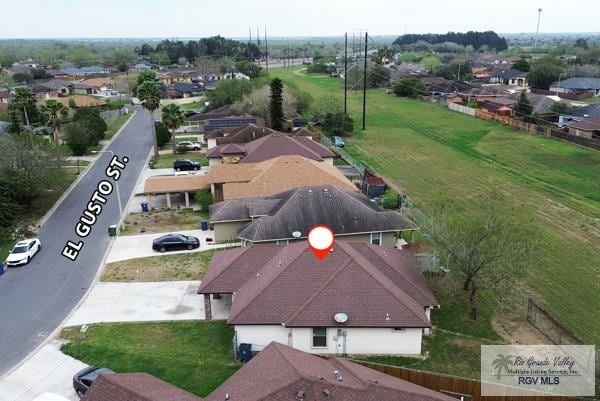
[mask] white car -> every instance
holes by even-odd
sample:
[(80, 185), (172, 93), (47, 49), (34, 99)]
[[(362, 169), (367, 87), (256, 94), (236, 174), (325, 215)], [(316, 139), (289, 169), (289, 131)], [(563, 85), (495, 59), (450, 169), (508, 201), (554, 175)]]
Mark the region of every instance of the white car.
[(12, 267), (24, 265), (28, 264), (35, 255), (40, 251), (42, 246), (40, 241), (37, 237), (32, 239), (22, 240), (15, 245), (8, 256), (5, 263), (7, 267)]
[(186, 141), (182, 141), (177, 143), (178, 147), (183, 147), (187, 150), (192, 150), (196, 151), (201, 149), (201, 144), (196, 142)]

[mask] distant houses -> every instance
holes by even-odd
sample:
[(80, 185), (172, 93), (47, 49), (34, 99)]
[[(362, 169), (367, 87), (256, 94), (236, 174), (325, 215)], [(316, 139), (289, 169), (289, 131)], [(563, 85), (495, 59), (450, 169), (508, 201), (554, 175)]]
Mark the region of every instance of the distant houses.
[(559, 94), (570, 94), (575, 95), (588, 94), (596, 97), (600, 96), (600, 78), (573, 77), (554, 83), (550, 86), (550, 91)]

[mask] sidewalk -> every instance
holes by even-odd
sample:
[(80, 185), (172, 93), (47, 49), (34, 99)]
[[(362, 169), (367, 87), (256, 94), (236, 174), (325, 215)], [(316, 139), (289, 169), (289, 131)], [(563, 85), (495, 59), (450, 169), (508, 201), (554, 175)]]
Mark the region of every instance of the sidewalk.
[(11, 373), (0, 380), (0, 401), (30, 401), (44, 392), (52, 392), (66, 397), (74, 401), (79, 400), (72, 387), (72, 376), (87, 365), (60, 352), (61, 341), (53, 340), (40, 349), (23, 364)]

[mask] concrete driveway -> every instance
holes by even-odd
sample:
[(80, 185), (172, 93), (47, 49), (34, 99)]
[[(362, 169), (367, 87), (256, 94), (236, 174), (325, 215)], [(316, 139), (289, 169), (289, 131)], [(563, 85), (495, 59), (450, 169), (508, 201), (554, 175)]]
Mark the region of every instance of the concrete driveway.
[(87, 365), (62, 353), (60, 349), (62, 342), (53, 339), (36, 352), (20, 366), (0, 380), (0, 401), (31, 401), (36, 397), (45, 392), (53, 392), (75, 401), (79, 400), (72, 387), (72, 376)]
[[(148, 257), (162, 255), (152, 249), (152, 242), (155, 238), (168, 233), (156, 233), (154, 234), (133, 235), (119, 236), (114, 242), (107, 258), (106, 263), (108, 263), (136, 258)], [(173, 254), (199, 252), (214, 249), (224, 248), (232, 245), (224, 244), (207, 244), (206, 238), (214, 238), (214, 231), (190, 230), (192, 231), (181, 231), (177, 233), (198, 237), (200, 241), (200, 247), (190, 251), (186, 250), (178, 251), (171, 251), (164, 254)]]
[[(171, 321), (176, 320), (204, 320), (204, 298), (196, 293), (200, 283), (199, 281), (173, 281), (171, 282), (144, 282), (140, 283), (100, 282), (95, 285), (86, 299), (67, 321), (64, 326), (73, 326), (85, 324), (113, 322)], [(219, 315), (225, 318), (225, 311), (218, 311)]]

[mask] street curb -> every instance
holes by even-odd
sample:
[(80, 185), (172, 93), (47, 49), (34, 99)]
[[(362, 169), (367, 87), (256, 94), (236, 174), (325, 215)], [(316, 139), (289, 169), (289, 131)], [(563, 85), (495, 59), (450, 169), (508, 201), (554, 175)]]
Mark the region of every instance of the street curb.
[[(103, 268), (114, 243), (115, 239), (112, 239), (109, 244), (94, 278), (84, 294), (75, 306), (57, 327), (33, 350), (18, 363), (1, 376), (0, 375), (0, 380), (3, 380), (23, 365), (42, 349), (45, 346), (54, 339), (63, 328), (65, 324), (79, 308), (89, 295), (91, 290), (98, 281), (104, 269)], [(78, 177), (65, 192), (61, 198), (57, 201), (53, 207), (44, 217), (44, 222), (55, 210), (72, 190), (75, 185), (90, 169), (99, 158), (96, 158), (88, 167), (85, 172)], [(137, 112), (135, 110), (128, 121), (120, 128), (106, 145), (107, 148), (128, 124), (133, 118)], [(41, 221), (40, 226), (44, 223)]]
[[(79, 182), (87, 173), (94, 165), (99, 158), (98, 155), (86, 168), (83, 173), (78, 176), (69, 186), (61, 196), (54, 204), (51, 209), (47, 211), (45, 215), (41, 218), (37, 225), (38, 230), (43, 225), (62, 203), (67, 196), (71, 193), (74, 188)], [(109, 146), (118, 136), (121, 132), (129, 123), (134, 117), (137, 112), (138, 111), (134, 111), (131, 116), (127, 121), (113, 136), (109, 141), (103, 148), (102, 151)]]

